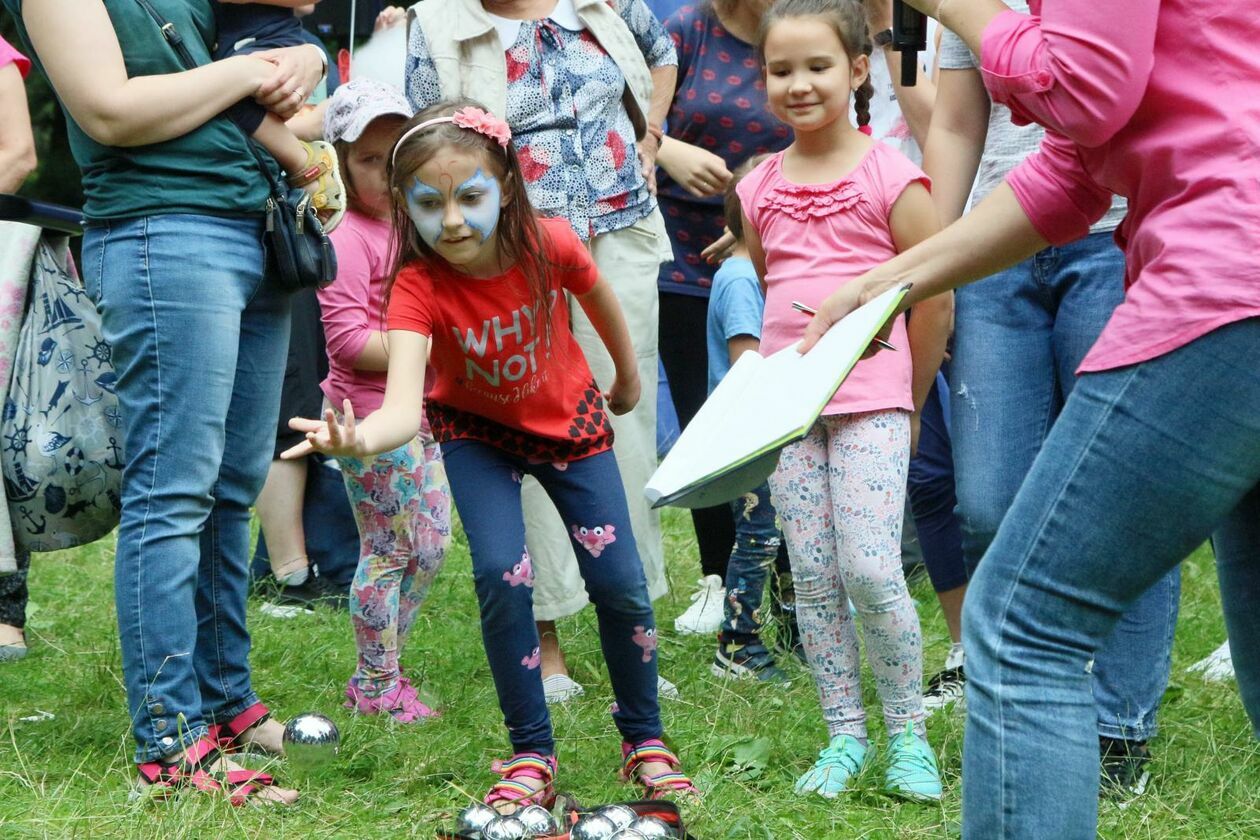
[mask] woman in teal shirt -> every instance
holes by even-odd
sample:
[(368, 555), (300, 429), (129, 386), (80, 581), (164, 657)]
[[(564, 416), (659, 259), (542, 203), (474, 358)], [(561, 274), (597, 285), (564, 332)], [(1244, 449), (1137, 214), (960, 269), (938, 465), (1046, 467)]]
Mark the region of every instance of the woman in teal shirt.
[[(115, 588), (124, 675), (142, 784), (221, 791), (238, 804), (250, 796), (291, 803), (298, 794), (271, 786), (270, 776), (240, 770), (217, 756), (217, 749), (245, 742), (279, 753), (281, 729), (251, 690), (245, 617), (249, 509), (266, 476), (288, 341), (289, 300), (266, 271), (261, 239), (267, 184), (236, 128), (216, 115), (247, 96), (288, 117), (322, 75), (322, 59), (310, 45), (210, 63), (214, 18), (207, 0), (5, 0), (67, 113), (71, 149), (82, 171), (87, 224), (82, 263), (85, 289), (102, 314), (104, 335), (113, 347), (125, 453)], [(186, 72), (145, 5), (174, 26), (201, 67)], [(210, 771), (237, 771), (211, 779)]]

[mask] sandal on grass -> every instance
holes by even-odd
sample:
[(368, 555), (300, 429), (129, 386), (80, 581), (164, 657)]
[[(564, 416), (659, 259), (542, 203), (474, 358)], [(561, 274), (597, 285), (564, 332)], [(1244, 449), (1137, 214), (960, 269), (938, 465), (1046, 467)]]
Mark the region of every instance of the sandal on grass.
[(268, 774), (246, 769), (215, 771), (209, 769), (220, 757), (220, 751), (210, 736), (199, 739), (174, 761), (158, 761), (143, 763), (136, 766), (150, 796), (166, 800), (179, 790), (188, 789), (225, 795), (231, 805), (239, 807), (246, 804), (264, 788), (272, 786), (275, 780)]
[(307, 164), (298, 172), (290, 174), (288, 181), (289, 186), (305, 189), (311, 196), (311, 204), (322, 222), (325, 233), (330, 233), (340, 222), (346, 210), (346, 192), (340, 171), (336, 152), (332, 145), (324, 141), (303, 142), (307, 155)]
[[(644, 789), (645, 799), (652, 800), (675, 796), (698, 796), (699, 792), (690, 778), (682, 772), (680, 759), (659, 739), (650, 739), (635, 745), (626, 742), (622, 743), (623, 764), (620, 774), (621, 780), (638, 782)], [(668, 771), (649, 776), (642, 764), (659, 762), (668, 765)]]
[(261, 745), (246, 741), (242, 738), (248, 730), (267, 721), (270, 716), (270, 710), (261, 702), (256, 702), (225, 723), (211, 725), (208, 729), (208, 736), (220, 751), (226, 753), (238, 752), (253, 745), (264, 752), (270, 752)]
[[(557, 764), (554, 757), (531, 752), (514, 754), (508, 761), (494, 761), (491, 769), (503, 777), (490, 788), (483, 801), (497, 811), (499, 805), (510, 804), (521, 808), (534, 803), (550, 810), (556, 799), (554, 781), (557, 771)], [(532, 783), (542, 782), (540, 787)]]

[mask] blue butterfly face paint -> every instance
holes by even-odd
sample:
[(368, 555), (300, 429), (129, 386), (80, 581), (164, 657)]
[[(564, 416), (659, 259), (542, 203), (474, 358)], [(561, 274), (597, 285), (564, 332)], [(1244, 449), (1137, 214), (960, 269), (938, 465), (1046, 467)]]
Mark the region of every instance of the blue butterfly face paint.
[[(421, 237), (431, 247), (440, 250), (444, 239), (460, 239), (463, 235), (462, 227), (467, 226), (479, 245), (484, 245), (493, 235), (500, 217), (501, 188), (497, 179), (478, 168), (474, 174), (458, 185), (444, 191), (422, 181), (419, 176), (414, 176), (406, 195), (408, 214)], [(450, 176), (443, 172), (442, 180), (449, 181)], [(458, 208), (454, 213), (452, 203)]]
[(442, 233), (445, 201), (440, 191), (424, 183), (417, 177), (413, 177), (412, 182), (407, 191), (406, 196), (408, 214), (421, 238), (429, 247), (434, 247)]

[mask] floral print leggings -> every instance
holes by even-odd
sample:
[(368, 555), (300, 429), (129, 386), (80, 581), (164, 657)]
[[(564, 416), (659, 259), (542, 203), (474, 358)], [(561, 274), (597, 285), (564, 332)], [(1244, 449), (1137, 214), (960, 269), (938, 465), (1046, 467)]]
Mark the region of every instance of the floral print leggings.
[(903, 730), (908, 720), (922, 736), (926, 717), (921, 696), (922, 652), (920, 624), (901, 569), (900, 546), (909, 455), (909, 416), (905, 411), (893, 410), (822, 417), (803, 440), (784, 449), (770, 485), (790, 555), (802, 641), (815, 679), (830, 737), (844, 733), (864, 740), (868, 734), (861, 698), (859, 640), (847, 602), (852, 601), (862, 621), (868, 656), (890, 734)]
[(365, 695), (373, 698), (396, 688), (400, 677), (399, 656), (405, 640), (432, 581), (443, 564), (451, 533), (450, 492), (440, 450), (431, 438), (419, 436), (395, 450), (366, 459), (338, 458), (361, 538), (360, 561), (352, 583), (349, 603), (359, 659), (354, 680)]

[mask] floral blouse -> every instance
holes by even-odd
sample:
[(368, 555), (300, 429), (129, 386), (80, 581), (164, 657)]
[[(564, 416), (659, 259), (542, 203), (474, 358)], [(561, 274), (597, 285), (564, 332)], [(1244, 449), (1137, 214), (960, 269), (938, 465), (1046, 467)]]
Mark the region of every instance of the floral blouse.
[[(581, 239), (626, 228), (647, 216), (656, 206), (638, 161), (634, 129), (622, 99), (626, 84), (621, 71), (588, 30), (580, 27), (569, 3), (568, 14), (558, 14), (563, 0), (549, 18), (520, 21), (515, 40), (505, 51), (508, 81), (506, 119), (513, 131), (513, 144), (520, 160), (529, 197), (541, 214), (566, 218)], [(625, 21), (651, 69), (677, 63), (673, 42), (643, 0), (607, 0)], [(411, 31), (405, 74), (406, 95), (417, 111), (442, 99), (440, 82), (420, 26)]]

